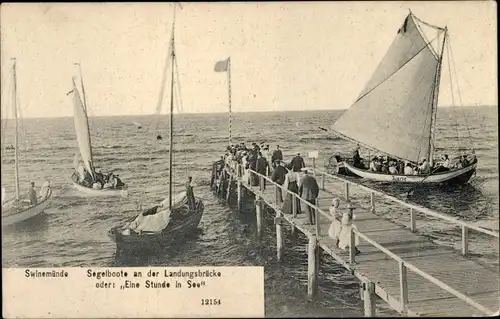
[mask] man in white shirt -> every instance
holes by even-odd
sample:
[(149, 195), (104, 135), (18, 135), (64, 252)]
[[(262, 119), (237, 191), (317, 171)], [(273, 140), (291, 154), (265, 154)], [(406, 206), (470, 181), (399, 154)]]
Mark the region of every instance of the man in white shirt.
[(405, 162), (404, 173), (404, 175), (413, 175), (413, 171), (412, 167), (411, 167), (409, 162)]

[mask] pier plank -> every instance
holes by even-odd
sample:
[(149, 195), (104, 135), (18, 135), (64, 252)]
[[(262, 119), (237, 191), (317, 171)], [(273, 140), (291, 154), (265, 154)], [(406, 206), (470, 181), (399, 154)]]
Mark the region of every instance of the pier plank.
[[(500, 276), (498, 272), (464, 256), (452, 248), (439, 245), (427, 238), (411, 231), (408, 227), (397, 224), (371, 212), (370, 194), (353, 187), (349, 187), (349, 200), (356, 205), (354, 224), (360, 232), (397, 256), (405, 262), (409, 263), (494, 312), (500, 308), (499, 301)], [(350, 264), (349, 252), (337, 248), (335, 240), (326, 235), (331, 221), (325, 216), (320, 216), (320, 234), (317, 238), (318, 244), (322, 249), (361, 280), (375, 282), (377, 294), (397, 311), (401, 311), (399, 303), (400, 297), (400, 267), (398, 262), (376, 247), (360, 238), (359, 249), (361, 253), (355, 257), (355, 264)], [(408, 303), (407, 304), (408, 314), (431, 316), (464, 316), (481, 315), (480, 311), (427, 279), (407, 268)], [(325, 191), (321, 189), (316, 206), (327, 214), (333, 198), (339, 198), (341, 202), (340, 212), (346, 206), (343, 182), (325, 181)], [(285, 221), (296, 228), (309, 238), (316, 236), (316, 226), (308, 224), (308, 216), (302, 203), (302, 213), (294, 217), (290, 214), (281, 214)], [(275, 203), (275, 186), (268, 181), (265, 189), (261, 191), (259, 186), (250, 186), (247, 181), (242, 181), (242, 185), (264, 201), (267, 206), (276, 211), (281, 209), (282, 203)], [(380, 200), (389, 205), (389, 209), (407, 209), (386, 200)]]

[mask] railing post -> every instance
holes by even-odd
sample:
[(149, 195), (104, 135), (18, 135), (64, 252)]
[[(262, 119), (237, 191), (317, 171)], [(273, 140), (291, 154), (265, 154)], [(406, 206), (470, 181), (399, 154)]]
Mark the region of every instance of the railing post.
[(317, 205), (317, 200), (315, 200), (314, 211), (315, 217), (315, 221), (316, 235), (319, 239), (319, 236), (321, 236), (320, 221), (320, 214)]
[(403, 314), (407, 314), (408, 292), (407, 270), (407, 269), (402, 259), (399, 263), (400, 286), (400, 299), (401, 313)]
[(367, 282), (363, 283), (363, 295), (364, 307), (365, 317), (371, 317), (375, 316), (376, 307), (375, 284), (372, 282)]
[(315, 236), (309, 237), (308, 250), (308, 295), (309, 299), (314, 298), (317, 288), (317, 264), (316, 266), (317, 261), (316, 257), (317, 253), (317, 240)]
[(264, 179), (262, 175), (258, 175), (259, 178), (260, 190), (262, 193), (264, 190)]
[(323, 190), (324, 192), (325, 188), (325, 173), (323, 172), (321, 172), (321, 190)]
[(375, 194), (376, 193), (372, 192), (370, 194), (371, 209), (371, 213), (375, 213)]
[(462, 225), (462, 254), (463, 256), (467, 256), (468, 254), (468, 228), (464, 225)]
[(296, 218), (297, 214), (297, 209), (298, 209), (297, 205), (297, 201), (296, 194), (294, 193), (292, 193), (292, 204), (293, 218)]
[(351, 265), (355, 264), (355, 247), (356, 249), (355, 242), (355, 236), (353, 228), (351, 226), (350, 235), (350, 242), (349, 249), (350, 263)]
[(347, 182), (345, 182), (345, 200), (348, 201), (349, 201), (349, 183)]
[(242, 204), (241, 206), (242, 194), (242, 187), (241, 182), (239, 179), (237, 182), (237, 202), (238, 210), (241, 210)]
[(261, 196), (257, 196), (255, 203), (256, 205), (256, 214), (257, 232), (257, 236), (260, 237), (262, 236), (263, 222), (263, 211), (262, 213), (263, 208), (262, 201), (260, 197)]
[(411, 222), (410, 226), (411, 232), (415, 232), (417, 231), (416, 224), (416, 214), (413, 208), (410, 208), (410, 216)]
[[(276, 222), (276, 226), (277, 246), (277, 256), (278, 262), (282, 261), (283, 255), (284, 240), (283, 239), (283, 228), (280, 221), (279, 220), (277, 224)], [(280, 211), (281, 210), (276, 210), (276, 216), (279, 218), (283, 217)]]
[(276, 205), (280, 204), (279, 200), (278, 189), (279, 189), (276, 183), (275, 185), (274, 183), (275, 202)]

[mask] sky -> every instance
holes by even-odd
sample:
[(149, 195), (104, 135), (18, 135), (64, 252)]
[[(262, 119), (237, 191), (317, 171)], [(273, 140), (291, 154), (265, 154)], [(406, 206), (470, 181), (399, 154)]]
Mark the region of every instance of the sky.
[[(346, 109), (354, 102), (389, 47), (410, 9), (419, 18), (434, 25), (448, 26), (463, 105), (497, 105), (497, 56), (496, 3), (488, 1), (404, 2), (281, 2), (183, 3), (183, 8), (176, 13), (176, 53), (178, 61), (183, 113), (228, 112), (228, 75), (212, 70), (216, 61), (231, 57), (232, 112), (334, 109)], [(167, 3), (110, 3), (2, 4), (0, 8), (2, 94), (3, 102), (12, 56), (17, 60), (18, 91), (23, 117), (49, 117), (72, 116), (71, 97), (65, 95), (72, 89), (71, 78), (79, 72), (73, 64), (80, 61), (91, 116), (133, 115), (154, 114), (160, 90), (162, 74), (168, 48), (174, 7)], [(445, 70), (441, 81), (440, 106), (451, 105), (449, 74)], [(168, 113), (169, 89), (168, 81), (162, 114)]]

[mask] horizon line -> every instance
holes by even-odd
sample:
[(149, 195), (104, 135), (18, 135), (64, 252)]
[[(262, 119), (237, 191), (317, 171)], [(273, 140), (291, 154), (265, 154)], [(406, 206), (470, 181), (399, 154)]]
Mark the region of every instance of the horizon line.
[[(233, 111), (230, 113), (269, 113), (273, 112), (277, 113), (290, 112), (303, 112), (310, 111), (314, 112), (325, 111), (337, 111), (348, 110), (350, 107), (346, 108), (330, 109), (322, 109), (300, 110), (292, 109), (294, 110), (274, 110), (252, 111)], [(161, 114), (151, 113), (146, 114), (127, 114), (105, 115), (99, 115), (87, 116), (90, 118), (121, 117), (148, 116), (169, 115), (169, 113)], [(230, 112), (224, 112), (190, 112), (174, 113), (174, 115), (192, 115), (196, 114), (203, 115), (211, 115), (227, 114)], [(25, 117), (21, 117), (24, 119), (55, 119), (72, 118), (74, 115), (68, 115), (64, 116), (43, 116)], [(443, 106), (439, 106), (439, 108), (466, 107), (493, 107), (498, 105), (489, 105), (475, 104), (477, 105), (457, 106), (449, 105)], [(2, 119), (4, 120), (9, 119), (14, 119), (11, 117)]]

